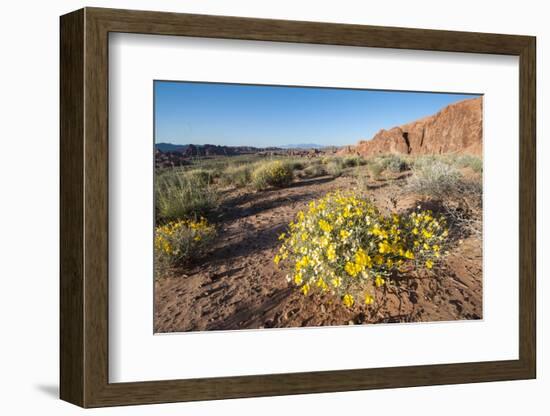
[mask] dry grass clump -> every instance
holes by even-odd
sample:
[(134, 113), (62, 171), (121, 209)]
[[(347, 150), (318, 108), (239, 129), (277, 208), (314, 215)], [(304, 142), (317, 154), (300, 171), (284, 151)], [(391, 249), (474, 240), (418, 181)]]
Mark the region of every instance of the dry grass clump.
[(470, 168), (473, 172), (481, 174), (483, 170), (483, 163), (481, 158), (476, 156), (470, 155), (461, 155), (456, 158), (457, 165), (463, 168)]
[(325, 168), (322, 164), (318, 163), (316, 163), (308, 166), (301, 172), (301, 176), (307, 178), (313, 178), (323, 176), (327, 174), (327, 172)]
[(220, 174), (219, 179), (220, 185), (227, 186), (231, 185), (237, 188), (244, 187), (250, 183), (252, 174), (252, 169), (251, 165), (245, 164), (246, 165), (234, 166), (229, 166)]
[(285, 161), (293, 171), (298, 170), (302, 170), (306, 168), (309, 165), (307, 161), (303, 159), (289, 159)]
[(162, 222), (166, 221), (184, 219), (195, 219), (203, 215), (207, 215), (219, 205), (219, 195), (214, 186), (210, 184), (210, 177), (203, 172), (199, 171), (185, 172), (187, 173), (177, 172), (161, 175), (156, 178), (155, 188), (156, 196), (156, 211), (157, 219)]
[(378, 179), (380, 178), (383, 171), (384, 171), (384, 166), (378, 161), (376, 160), (372, 160), (368, 162), (367, 168), (370, 174), (373, 179)]
[(186, 171), (184, 175), (189, 182), (192, 183), (203, 186), (212, 184), (214, 180), (215, 174), (213, 170), (204, 169), (199, 167), (198, 169), (194, 169)]
[(326, 169), (327, 173), (333, 177), (338, 177), (342, 175), (343, 170), (345, 166), (345, 162), (338, 158), (334, 158), (333, 160), (329, 161), (326, 165)]

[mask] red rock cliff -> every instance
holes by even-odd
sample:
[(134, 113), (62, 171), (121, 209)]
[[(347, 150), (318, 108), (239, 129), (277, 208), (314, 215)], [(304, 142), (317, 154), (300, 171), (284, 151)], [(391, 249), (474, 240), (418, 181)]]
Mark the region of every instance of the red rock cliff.
[(453, 153), (481, 155), (482, 151), (482, 97), (458, 102), (450, 105), (435, 114), (404, 125), (387, 130), (380, 130), (371, 140), (359, 142), (356, 146), (352, 146), (342, 149), (341, 153), (356, 153), (365, 156), (388, 153), (417, 154), (430, 154)]

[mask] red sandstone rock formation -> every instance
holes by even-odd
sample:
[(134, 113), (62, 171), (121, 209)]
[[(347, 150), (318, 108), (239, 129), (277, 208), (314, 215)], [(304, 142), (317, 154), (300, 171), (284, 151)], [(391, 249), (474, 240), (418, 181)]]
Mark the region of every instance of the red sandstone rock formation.
[(450, 105), (435, 114), (404, 125), (387, 130), (381, 130), (369, 141), (361, 141), (355, 146), (349, 146), (339, 151), (343, 153), (356, 153), (367, 157), (378, 154), (396, 153), (407, 154), (433, 154), (452, 153), (482, 155), (482, 97), (458, 102)]

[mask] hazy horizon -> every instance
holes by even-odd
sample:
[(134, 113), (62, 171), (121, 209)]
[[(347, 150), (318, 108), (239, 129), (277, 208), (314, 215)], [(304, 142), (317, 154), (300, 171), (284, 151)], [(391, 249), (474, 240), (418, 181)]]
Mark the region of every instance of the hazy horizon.
[(479, 94), (469, 94), (414, 92), (307, 87), (271, 86), (216, 83), (154, 81), (155, 115), (155, 143), (240, 146), (267, 147), (276, 147), (300, 144), (314, 144), (322, 146), (342, 146), (355, 144), (360, 140), (368, 140), (382, 128), (387, 129), (436, 113), (447, 105), (466, 99), (482, 96)]

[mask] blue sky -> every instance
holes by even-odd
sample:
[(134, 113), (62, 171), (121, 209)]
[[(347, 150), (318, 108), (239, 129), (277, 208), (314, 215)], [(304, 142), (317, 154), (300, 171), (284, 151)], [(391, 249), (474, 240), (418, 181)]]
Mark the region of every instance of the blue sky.
[(340, 146), (371, 138), (381, 128), (388, 129), (435, 113), (448, 104), (469, 98), (473, 98), (478, 95), (359, 90), (326, 88), (314, 88), (183, 82), (155, 81), (155, 141), (179, 144), (213, 144), (234, 146), (243, 145), (262, 147), (309, 143)]

